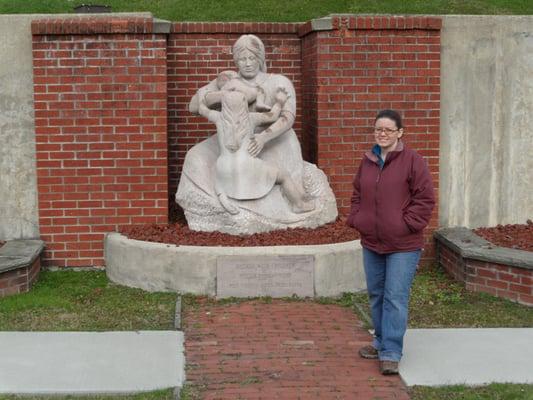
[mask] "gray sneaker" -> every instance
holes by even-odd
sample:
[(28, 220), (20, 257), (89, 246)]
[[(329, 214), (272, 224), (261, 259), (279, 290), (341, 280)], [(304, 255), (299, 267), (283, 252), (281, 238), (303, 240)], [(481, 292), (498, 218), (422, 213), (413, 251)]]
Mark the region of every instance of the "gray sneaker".
[(377, 359), (378, 357), (378, 351), (371, 345), (367, 345), (359, 349), (359, 354), (362, 358), (369, 359)]
[(386, 375), (395, 375), (399, 373), (399, 371), (398, 367), (399, 363), (394, 361), (382, 360), (384, 361), (380, 361), (380, 365), (379, 367), (381, 374)]

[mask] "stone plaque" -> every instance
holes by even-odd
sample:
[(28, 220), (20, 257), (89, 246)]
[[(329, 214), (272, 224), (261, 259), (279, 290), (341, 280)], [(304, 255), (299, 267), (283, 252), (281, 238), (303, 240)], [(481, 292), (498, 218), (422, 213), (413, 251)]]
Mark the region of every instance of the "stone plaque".
[(221, 256), (217, 258), (217, 298), (236, 297), (257, 297), (261, 296), (284, 297), (295, 295), (299, 297), (314, 297), (314, 256), (302, 255), (272, 256)]

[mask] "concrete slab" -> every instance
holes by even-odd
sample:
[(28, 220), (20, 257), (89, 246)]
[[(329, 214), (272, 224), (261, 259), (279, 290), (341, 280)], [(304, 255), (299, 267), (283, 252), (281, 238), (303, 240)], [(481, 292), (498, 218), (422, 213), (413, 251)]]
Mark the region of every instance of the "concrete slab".
[(184, 381), (183, 333), (176, 331), (141, 331), (137, 332), (0, 332), (0, 394), (111, 394), (143, 392), (167, 388), (181, 387)]
[(524, 383), (533, 384), (533, 328), (496, 328), (492, 329), (408, 329), (404, 341), (404, 355), (400, 364), (400, 375), (408, 386), (416, 385), (436, 386), (462, 384), (469, 385), (482, 385), (492, 383)]

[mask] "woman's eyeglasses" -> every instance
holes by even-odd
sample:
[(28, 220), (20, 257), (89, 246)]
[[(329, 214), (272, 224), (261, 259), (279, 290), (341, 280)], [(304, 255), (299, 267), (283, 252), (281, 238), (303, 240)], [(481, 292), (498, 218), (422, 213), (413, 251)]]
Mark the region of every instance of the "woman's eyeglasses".
[(374, 128), (374, 132), (377, 134), (386, 133), (384, 134), (390, 135), (398, 131), (399, 129), (381, 128)]

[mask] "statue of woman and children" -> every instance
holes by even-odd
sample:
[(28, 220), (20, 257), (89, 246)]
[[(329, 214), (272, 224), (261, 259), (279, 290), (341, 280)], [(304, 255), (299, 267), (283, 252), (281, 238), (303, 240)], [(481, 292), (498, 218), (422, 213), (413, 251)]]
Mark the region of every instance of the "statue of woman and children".
[(185, 158), (182, 174), (175, 199), (183, 209), (190, 228), (194, 230), (225, 232), (235, 234), (248, 234), (292, 227), (316, 227), (335, 220), (337, 216), (336, 201), (325, 174), (312, 164), (303, 161), (299, 142), (292, 127), (295, 120), (296, 106), (295, 90), (289, 79), (282, 75), (266, 73), (265, 48), (261, 40), (253, 35), (242, 35), (233, 46), (233, 55), (238, 71), (223, 71), (211, 82), (198, 90), (189, 105), (189, 111), (203, 116), (216, 125), (216, 133), (190, 149)]

